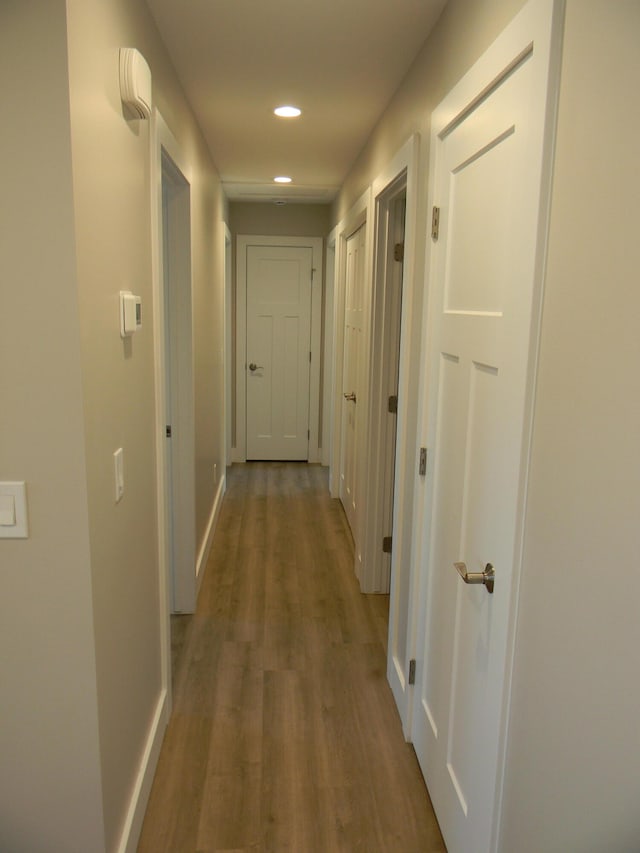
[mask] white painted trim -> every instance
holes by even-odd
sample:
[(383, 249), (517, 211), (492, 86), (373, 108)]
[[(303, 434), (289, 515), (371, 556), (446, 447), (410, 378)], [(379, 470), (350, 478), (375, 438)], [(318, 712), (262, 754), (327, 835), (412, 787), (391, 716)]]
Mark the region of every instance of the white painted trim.
[(329, 462), (329, 489), (331, 498), (339, 499), (340, 472), (341, 417), (340, 412), (342, 388), (342, 374), (344, 343), (344, 293), (345, 285), (344, 252), (345, 244), (341, 236), (345, 227), (342, 220), (332, 231), (329, 239), (333, 241), (334, 251), (333, 304), (333, 346), (331, 356), (330, 410), (331, 414), (331, 442)]
[(419, 352), (419, 342), (412, 340), (411, 320), (415, 302), (415, 249), (417, 202), (417, 172), (418, 138), (415, 134), (401, 148), (373, 184), (372, 191), (375, 206), (374, 229), (374, 271), (372, 276), (371, 325), (372, 345), (369, 369), (369, 395), (368, 430), (366, 439), (368, 466), (366, 492), (368, 499), (365, 518), (363, 575), (361, 585), (364, 592), (389, 592), (389, 579), (384, 568), (381, 548), (384, 477), (384, 467), (382, 463), (380, 413), (383, 409), (386, 352), (383, 341), (373, 349), (373, 335), (382, 336), (387, 282), (386, 254), (387, 228), (385, 220), (392, 202), (406, 186), (405, 257), (403, 266), (401, 330), (401, 346), (399, 368), (396, 471), (394, 493), (394, 538), (392, 559), (397, 565), (411, 532), (400, 528), (396, 534), (396, 503), (403, 503), (405, 477), (410, 476), (413, 483), (413, 469), (406, 471), (407, 444), (416, 437), (408, 431), (409, 413), (416, 396), (408, 386), (407, 375), (412, 353)]
[(162, 147), (168, 152), (189, 181), (191, 174), (189, 165), (185, 160), (178, 144), (159, 112), (155, 108), (151, 118), (150, 146), (151, 186), (151, 248), (153, 296), (152, 307), (154, 350), (156, 472), (157, 491), (156, 502), (159, 596), (159, 610), (161, 669), (161, 690), (167, 697), (167, 705), (170, 712), (171, 703), (170, 582), (165, 533), (167, 527), (166, 508), (167, 504), (164, 442), (166, 401), (165, 394), (164, 309), (164, 293), (162, 251), (162, 166), (161, 159)]
[(232, 324), (232, 288), (233, 284), (232, 267), (232, 235), (228, 226), (225, 222), (224, 228), (224, 354), (225, 409), (224, 424), (224, 459), (226, 468), (232, 463), (232, 362), (233, 333)]
[(140, 762), (136, 779), (130, 799), (123, 829), (117, 848), (118, 853), (135, 853), (137, 848), (154, 777), (156, 770), (166, 727), (170, 716), (170, 698), (167, 691), (163, 690), (159, 697), (147, 735), (145, 746)]
[(324, 305), (324, 330), (323, 361), (324, 371), (322, 395), (323, 405), (321, 463), (325, 466), (331, 466), (331, 451), (333, 439), (332, 431), (334, 400), (333, 390), (334, 386), (335, 358), (335, 335), (336, 337), (334, 306), (336, 263), (336, 229), (334, 228), (327, 239), (326, 246), (325, 284)]
[(219, 479), (211, 511), (209, 517), (204, 537), (199, 551), (196, 563), (196, 574), (197, 592), (199, 593), (205, 573), (207, 563), (211, 550), (224, 495), (226, 490), (226, 473)]
[[(166, 381), (171, 381), (171, 409), (169, 415), (174, 434), (170, 441), (171, 461), (172, 561), (172, 612), (190, 613), (195, 611), (197, 596), (196, 583), (195, 480), (195, 401), (193, 339), (193, 304), (191, 209), (192, 200), (191, 183), (165, 148), (161, 157), (162, 188), (171, 204), (162, 211), (169, 225), (168, 240), (171, 276), (171, 284), (169, 288), (171, 337), (170, 356), (168, 363), (165, 352)], [(164, 261), (164, 252), (160, 257), (161, 266)]]
[(316, 237), (305, 237), (246, 235), (238, 235), (236, 239), (236, 445), (233, 449), (233, 462), (246, 463), (246, 371), (244, 367), (246, 360), (246, 289), (247, 283), (246, 252), (248, 246), (275, 246), (308, 247), (312, 249), (312, 266), (314, 270), (311, 306), (311, 348), (312, 356), (310, 374), (309, 433), (308, 462), (320, 462), (319, 435), (320, 368), (320, 360), (323, 265), (323, 239)]

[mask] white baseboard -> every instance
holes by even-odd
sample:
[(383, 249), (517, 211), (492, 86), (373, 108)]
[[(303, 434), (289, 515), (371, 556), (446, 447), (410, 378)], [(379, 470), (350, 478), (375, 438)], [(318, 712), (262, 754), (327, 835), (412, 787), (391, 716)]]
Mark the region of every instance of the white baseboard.
[(132, 793), (123, 830), (117, 849), (118, 853), (135, 853), (137, 847), (162, 744), (166, 727), (168, 722), (168, 713), (167, 690), (163, 689), (159, 697), (155, 711), (148, 733), (145, 747)]
[(196, 566), (196, 572), (197, 594), (199, 593), (200, 587), (204, 576), (204, 572), (211, 549), (214, 535), (226, 487), (226, 474), (223, 474), (218, 483), (218, 487), (215, 496), (206, 531), (198, 556)]

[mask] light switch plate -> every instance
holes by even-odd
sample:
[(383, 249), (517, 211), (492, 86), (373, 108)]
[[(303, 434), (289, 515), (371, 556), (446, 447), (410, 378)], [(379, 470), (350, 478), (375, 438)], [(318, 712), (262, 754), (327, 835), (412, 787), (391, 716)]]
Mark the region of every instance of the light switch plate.
[[(26, 485), (24, 481), (0, 482), (0, 509), (2, 509), (2, 523), (0, 523), (0, 538), (28, 538), (27, 504), (26, 493)], [(13, 516), (14, 523), (10, 523)]]

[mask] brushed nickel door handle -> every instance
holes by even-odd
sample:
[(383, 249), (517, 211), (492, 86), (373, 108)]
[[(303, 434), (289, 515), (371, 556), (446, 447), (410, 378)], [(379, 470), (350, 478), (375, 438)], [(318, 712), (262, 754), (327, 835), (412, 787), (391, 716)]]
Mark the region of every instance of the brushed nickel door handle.
[(249, 368), (251, 372), (254, 372), (259, 369), (263, 369), (263, 366), (257, 364), (253, 362), (249, 364)]
[(465, 583), (470, 584), (481, 584), (485, 585), (488, 593), (491, 594), (494, 590), (495, 571), (492, 563), (487, 563), (483, 572), (469, 573), (464, 562), (455, 562), (454, 565), (458, 573)]
[(355, 392), (350, 392), (352, 393), (344, 393), (343, 395), (346, 400), (349, 401), (356, 403), (356, 396)]

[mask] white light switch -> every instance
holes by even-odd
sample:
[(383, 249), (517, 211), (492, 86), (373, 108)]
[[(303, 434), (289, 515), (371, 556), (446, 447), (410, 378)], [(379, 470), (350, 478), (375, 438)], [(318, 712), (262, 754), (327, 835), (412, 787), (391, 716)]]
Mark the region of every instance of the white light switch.
[(0, 482), (0, 538), (28, 538), (28, 533), (26, 493), (26, 486), (24, 481), (16, 482)]
[(6, 495), (0, 494), (0, 526), (11, 527), (15, 526), (16, 521), (15, 506), (15, 497), (12, 495)]
[(115, 500), (118, 504), (124, 493), (124, 482), (123, 459), (123, 449), (120, 448), (113, 453), (114, 461), (115, 489)]

